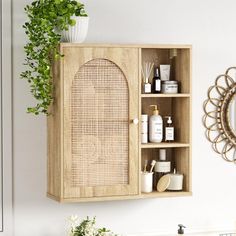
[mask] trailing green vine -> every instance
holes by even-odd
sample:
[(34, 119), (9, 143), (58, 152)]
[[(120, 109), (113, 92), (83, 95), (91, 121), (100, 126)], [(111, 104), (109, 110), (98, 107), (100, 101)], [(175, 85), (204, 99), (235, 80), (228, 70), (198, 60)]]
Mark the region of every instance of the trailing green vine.
[(37, 115), (41, 113), (48, 114), (48, 108), (53, 99), (52, 94), (52, 78), (51, 71), (52, 61), (60, 59), (62, 56), (58, 50), (58, 46), (62, 36), (58, 33), (62, 30), (68, 30), (68, 26), (74, 26), (77, 22), (70, 17), (74, 15), (79, 16), (87, 16), (87, 15), (84, 9), (84, 5), (74, 0), (36, 0), (24, 8), (29, 20), (23, 25), (23, 27), (28, 38), (28, 41), (24, 48), (26, 54), (25, 63), (27, 69), (21, 73), (21, 78), (25, 79), (29, 82), (32, 95), (37, 100), (37, 104), (33, 107), (27, 108), (27, 112)]

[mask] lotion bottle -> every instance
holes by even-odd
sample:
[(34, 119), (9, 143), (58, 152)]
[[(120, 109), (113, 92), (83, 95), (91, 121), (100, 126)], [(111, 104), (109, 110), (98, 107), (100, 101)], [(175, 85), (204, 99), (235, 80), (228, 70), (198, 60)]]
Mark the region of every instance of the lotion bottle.
[(163, 136), (163, 120), (161, 116), (159, 115), (159, 111), (157, 109), (157, 105), (150, 105), (150, 107), (154, 107), (153, 114), (154, 115), (150, 116), (149, 123), (149, 141), (154, 143), (158, 143), (162, 142)]

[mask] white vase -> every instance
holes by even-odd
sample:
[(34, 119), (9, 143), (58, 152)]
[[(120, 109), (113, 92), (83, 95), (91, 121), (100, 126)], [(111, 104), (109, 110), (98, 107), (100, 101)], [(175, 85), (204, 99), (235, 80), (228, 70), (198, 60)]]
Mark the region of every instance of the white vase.
[(69, 25), (68, 30), (63, 30), (61, 33), (63, 43), (64, 42), (78, 43), (82, 43), (86, 38), (88, 30), (89, 18), (89, 17), (76, 16), (72, 16), (71, 19), (74, 19), (76, 22), (75, 26), (70, 26)]

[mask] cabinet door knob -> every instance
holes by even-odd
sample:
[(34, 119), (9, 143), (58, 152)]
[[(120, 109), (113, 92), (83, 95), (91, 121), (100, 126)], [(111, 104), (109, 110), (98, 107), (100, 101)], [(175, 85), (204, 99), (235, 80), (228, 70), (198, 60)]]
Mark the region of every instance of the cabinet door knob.
[(138, 118), (134, 118), (133, 120), (133, 124), (137, 125), (139, 122)]

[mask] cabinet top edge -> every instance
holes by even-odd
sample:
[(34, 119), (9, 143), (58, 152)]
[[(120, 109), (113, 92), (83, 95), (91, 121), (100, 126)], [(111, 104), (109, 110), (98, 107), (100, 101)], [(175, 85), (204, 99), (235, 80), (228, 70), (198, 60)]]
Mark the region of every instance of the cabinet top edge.
[(171, 48), (184, 49), (192, 49), (192, 45), (188, 44), (100, 44), (98, 43), (94, 44), (90, 44), (72, 43), (60, 43), (60, 46), (64, 48), (67, 47), (92, 47), (90, 48), (97, 47), (110, 47), (127, 48), (131, 48), (150, 49), (155, 48), (160, 49), (167, 49)]

